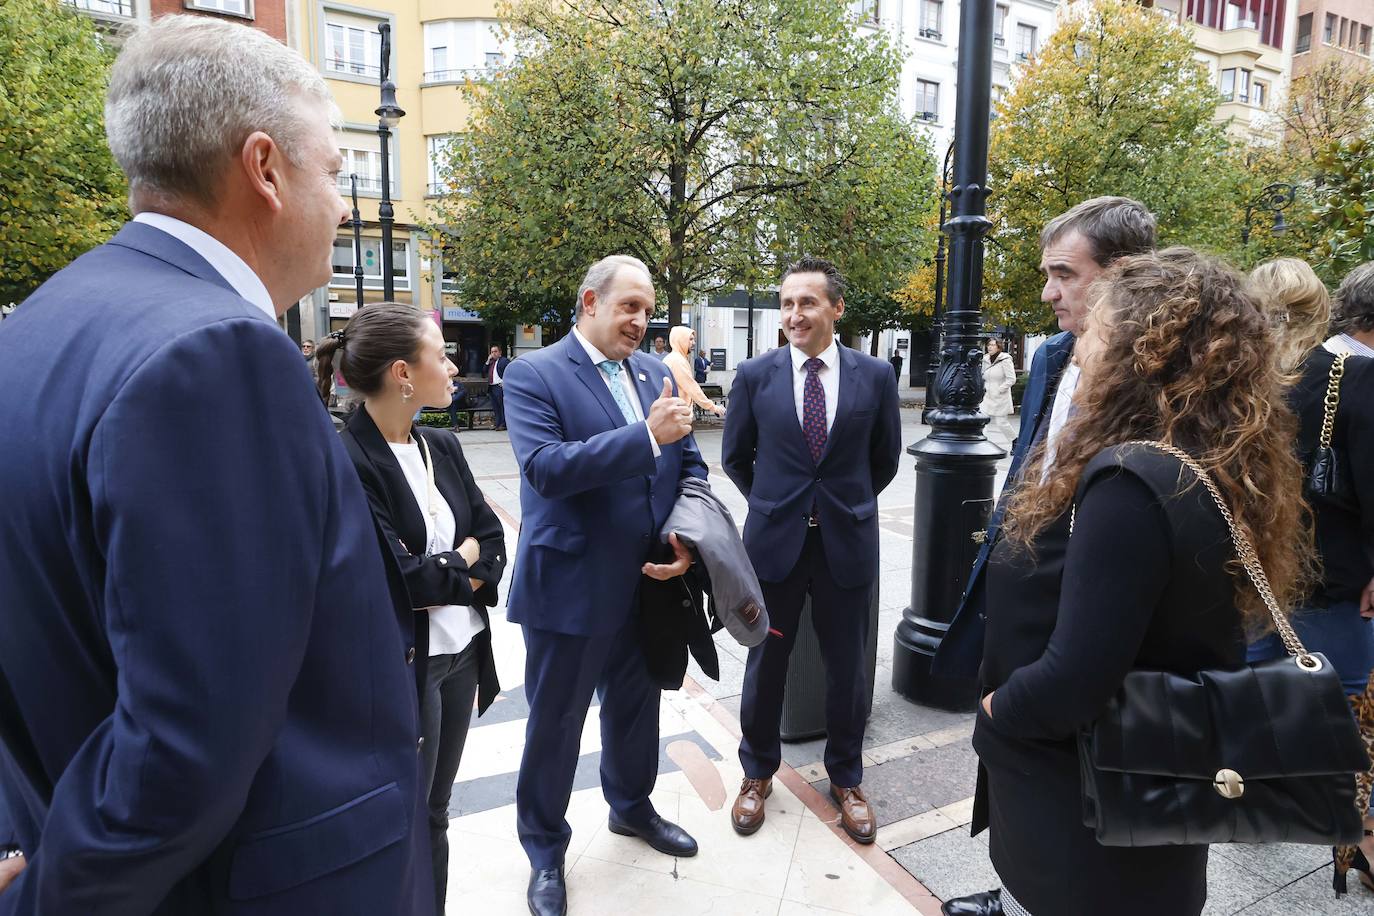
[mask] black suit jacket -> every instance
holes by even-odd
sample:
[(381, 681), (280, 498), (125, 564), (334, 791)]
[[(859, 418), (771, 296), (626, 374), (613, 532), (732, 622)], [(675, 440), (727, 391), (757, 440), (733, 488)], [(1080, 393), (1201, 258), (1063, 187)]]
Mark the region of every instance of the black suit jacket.
[[(503, 356), (496, 360), (496, 367), (497, 371), (501, 376), (504, 381), (504, 375), (511, 362), (509, 358)], [(489, 382), (491, 378), (492, 360), (489, 359), (484, 365), (483, 374), (483, 378)]]
[[(362, 483), (372, 511), (402, 571), (417, 618), (415, 624), (417, 651), (427, 647), (428, 613), (420, 608), (447, 605), (476, 606), (486, 626), (479, 637), (482, 655), (478, 683), (478, 715), (485, 711), (500, 690), (491, 646), (488, 608), (498, 602), (498, 588), (507, 560), (502, 523), (485, 500), (468, 467), (457, 438), (447, 431), (412, 427), (412, 437), (424, 437), (433, 458), (435, 485), (453, 512), (456, 524), (455, 543), (473, 536), (480, 544), (480, 559), (470, 568), (456, 549), (425, 556), (426, 528), (421, 508), (395, 456), (366, 409), (361, 405), (351, 416), (342, 437)], [(485, 584), (474, 592), (469, 579), (479, 579)]]

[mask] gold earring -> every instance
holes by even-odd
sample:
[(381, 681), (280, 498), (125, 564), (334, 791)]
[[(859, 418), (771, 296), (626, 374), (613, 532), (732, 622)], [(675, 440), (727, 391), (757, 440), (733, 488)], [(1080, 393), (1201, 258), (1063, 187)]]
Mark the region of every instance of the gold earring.
[(412, 384), (408, 383), (402, 383), (401, 390), (401, 395), (404, 401), (410, 401), (414, 395), (414, 389)]

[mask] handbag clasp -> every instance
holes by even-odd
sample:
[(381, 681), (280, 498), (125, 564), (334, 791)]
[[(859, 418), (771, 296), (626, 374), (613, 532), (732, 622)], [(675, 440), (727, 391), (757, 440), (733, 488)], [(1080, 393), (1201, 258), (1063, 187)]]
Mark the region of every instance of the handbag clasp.
[(1232, 800), (1239, 799), (1244, 793), (1244, 781), (1239, 773), (1229, 768), (1220, 769), (1214, 778), (1214, 787), (1218, 794), (1224, 798)]

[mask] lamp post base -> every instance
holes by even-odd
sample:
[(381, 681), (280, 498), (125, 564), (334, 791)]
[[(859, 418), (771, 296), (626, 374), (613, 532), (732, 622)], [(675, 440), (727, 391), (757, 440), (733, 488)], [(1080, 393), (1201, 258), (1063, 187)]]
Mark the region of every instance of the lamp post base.
[(925, 705), (953, 711), (967, 712), (975, 709), (978, 698), (978, 684), (976, 679), (958, 679), (935, 676), (930, 671), (931, 662), (948, 626), (913, 615), (910, 608), (905, 608), (894, 637), (892, 689), (906, 699)]

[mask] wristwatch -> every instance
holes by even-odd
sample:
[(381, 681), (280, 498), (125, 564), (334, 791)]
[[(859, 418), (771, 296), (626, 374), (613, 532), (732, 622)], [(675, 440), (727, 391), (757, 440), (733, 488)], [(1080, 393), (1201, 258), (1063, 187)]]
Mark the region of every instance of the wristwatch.
[(16, 847), (0, 850), (0, 861), (16, 858), (23, 857), (24, 855), (23, 851)]

